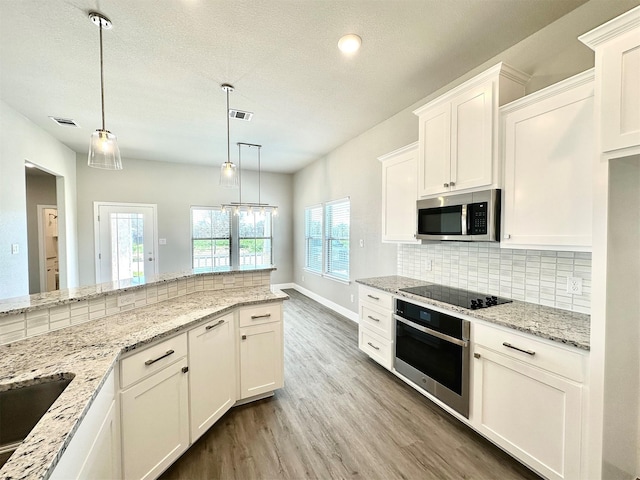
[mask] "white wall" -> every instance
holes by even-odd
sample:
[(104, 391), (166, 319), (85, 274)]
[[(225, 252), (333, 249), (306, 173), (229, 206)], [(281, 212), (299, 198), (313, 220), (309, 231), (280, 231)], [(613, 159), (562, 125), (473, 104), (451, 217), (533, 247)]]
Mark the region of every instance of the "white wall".
[[(577, 40), (578, 36), (637, 5), (637, 0), (592, 0), (497, 56), (485, 62), (467, 74), (421, 100), (331, 152), (294, 175), (294, 282), (329, 300), (353, 311), (357, 310), (357, 304), (350, 302), (350, 294), (357, 291), (355, 284), (348, 286), (304, 272), (304, 210), (305, 206), (346, 196), (351, 196), (352, 209), (350, 274), (352, 279), (396, 273), (396, 249), (390, 245), (381, 243), (381, 166), (376, 157), (418, 140), (417, 118), (411, 111), (501, 61), (505, 62), (532, 75), (532, 79), (527, 86), (527, 94), (543, 88), (594, 66), (594, 52)], [(364, 248), (357, 247), (359, 239), (364, 239)]]
[[(4, 102), (0, 101), (0, 299), (29, 294), (27, 232), (26, 195), (24, 161), (28, 160), (41, 168), (57, 176), (57, 203), (59, 210), (60, 283), (62, 288), (76, 286), (78, 281), (76, 218), (76, 171), (75, 153), (21, 115)], [(20, 253), (13, 255), (11, 252), (11, 244), (18, 244)]]
[[(77, 154), (78, 187), (78, 230), (81, 285), (95, 284), (93, 201), (157, 204), (159, 238), (167, 239), (167, 244), (159, 246), (158, 260), (160, 273), (180, 272), (191, 269), (191, 254), (190, 209), (191, 205), (206, 206), (216, 206), (223, 202), (238, 201), (238, 189), (219, 188), (219, 168), (123, 158), (123, 171), (107, 171), (89, 168), (84, 154)], [(272, 275), (272, 283), (290, 283), (292, 276), (291, 254), (292, 250), (291, 217), (292, 189), (292, 175), (263, 172), (261, 180), (261, 201), (279, 206), (279, 213), (274, 222), (274, 261), (277, 269)], [(257, 202), (257, 172), (242, 170), (243, 201)]]

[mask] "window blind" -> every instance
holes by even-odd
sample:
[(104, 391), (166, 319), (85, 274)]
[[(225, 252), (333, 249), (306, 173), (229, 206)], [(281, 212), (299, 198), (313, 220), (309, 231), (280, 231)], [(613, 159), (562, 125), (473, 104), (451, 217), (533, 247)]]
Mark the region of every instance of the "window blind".
[(323, 243), (322, 234), (323, 230), (322, 219), (323, 208), (322, 205), (316, 205), (305, 209), (305, 268), (313, 272), (322, 273), (322, 263)]
[(349, 280), (349, 255), (350, 247), (349, 243), (350, 221), (350, 200), (346, 199), (325, 204), (325, 238), (326, 260), (325, 259), (326, 274), (347, 281)]

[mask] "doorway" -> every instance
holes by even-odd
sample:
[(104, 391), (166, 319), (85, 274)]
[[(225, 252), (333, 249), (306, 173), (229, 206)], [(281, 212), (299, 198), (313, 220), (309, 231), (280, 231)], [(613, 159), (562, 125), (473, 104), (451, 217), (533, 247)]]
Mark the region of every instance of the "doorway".
[(153, 204), (140, 204), (101, 202), (94, 202), (94, 223), (96, 283), (112, 282), (131, 279), (134, 283), (144, 283), (146, 279), (158, 273), (157, 247), (158, 243), (157, 234), (157, 206)]
[[(60, 262), (57, 200), (58, 192), (56, 175), (50, 173), (31, 164), (25, 167), (25, 174), (28, 251), (29, 293), (34, 294), (56, 290), (60, 288)], [(47, 263), (49, 264), (50, 271), (47, 272)], [(48, 213), (44, 213), (45, 209), (49, 209)], [(49, 274), (49, 281), (47, 281), (47, 273)]]

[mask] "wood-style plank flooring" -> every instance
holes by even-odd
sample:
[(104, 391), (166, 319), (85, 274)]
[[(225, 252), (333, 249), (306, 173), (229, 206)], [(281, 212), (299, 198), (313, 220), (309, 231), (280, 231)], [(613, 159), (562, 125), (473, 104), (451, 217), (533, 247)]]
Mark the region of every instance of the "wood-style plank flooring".
[(539, 479), (536, 475), (372, 361), (357, 348), (357, 325), (294, 290), (286, 290), (292, 298), (284, 303), (285, 369), (285, 387), (277, 391), (274, 397), (232, 409), (163, 474), (162, 479), (341, 479), (345, 478), (364, 479)]

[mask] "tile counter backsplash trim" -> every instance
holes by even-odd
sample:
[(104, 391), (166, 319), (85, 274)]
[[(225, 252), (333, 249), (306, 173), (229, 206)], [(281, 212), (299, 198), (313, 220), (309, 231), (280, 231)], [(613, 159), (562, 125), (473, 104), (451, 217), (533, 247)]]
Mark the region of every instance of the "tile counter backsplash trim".
[[(498, 244), (480, 243), (457, 243), (436, 242), (419, 245), (398, 244), (397, 275), (506, 297), (514, 299), (587, 314), (590, 313), (591, 274), (591, 253), (558, 251), (501, 249)], [(583, 281), (582, 295), (573, 295), (566, 292), (567, 277), (580, 277)]]
[[(229, 273), (222, 275), (217, 274), (201, 275), (148, 285), (120, 293), (110, 292), (86, 300), (72, 301), (66, 304), (30, 310), (20, 313), (0, 316), (0, 345), (17, 341), (25, 338), (100, 318), (196, 292), (222, 290), (232, 288), (263, 286), (270, 286), (271, 270)], [(118, 296), (134, 294), (133, 303), (118, 307)]]

